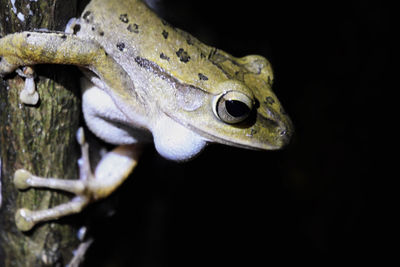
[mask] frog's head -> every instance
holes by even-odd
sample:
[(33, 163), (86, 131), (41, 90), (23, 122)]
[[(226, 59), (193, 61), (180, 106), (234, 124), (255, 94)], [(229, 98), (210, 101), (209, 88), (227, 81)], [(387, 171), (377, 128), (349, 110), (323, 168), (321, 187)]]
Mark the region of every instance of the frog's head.
[(163, 106), (164, 118), (153, 131), (156, 146), (158, 151), (165, 157), (180, 160), (190, 158), (198, 154), (208, 142), (213, 142), (251, 149), (260, 149), (271, 150), (280, 149), (288, 143), (293, 131), (291, 120), (284, 111), (277, 98), (271, 89), (272, 79), (272, 71), (267, 60), (260, 56), (248, 56), (238, 59), (229, 58), (225, 61), (226, 65), (220, 62), (218, 68), (233, 78), (211, 80), (216, 76), (210, 72), (206, 73), (208, 79), (204, 81), (204, 86), (194, 86), (192, 82), (188, 85), (174, 80), (174, 93), (168, 96), (161, 102), (169, 104)]

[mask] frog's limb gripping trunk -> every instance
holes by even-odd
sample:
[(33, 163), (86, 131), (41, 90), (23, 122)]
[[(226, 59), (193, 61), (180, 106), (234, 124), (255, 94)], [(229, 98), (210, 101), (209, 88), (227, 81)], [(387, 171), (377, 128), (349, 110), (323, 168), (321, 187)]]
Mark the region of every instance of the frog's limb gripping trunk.
[(0, 55), (2, 58), (0, 72), (3, 75), (11, 72), (19, 66), (23, 66), (37, 64), (65, 64), (85, 66), (92, 65), (97, 60), (105, 57), (105, 51), (95, 42), (85, 41), (76, 36), (71, 34), (50, 32), (22, 32), (8, 35), (0, 39)]
[[(134, 85), (125, 70), (111, 58), (97, 42), (83, 39), (73, 34), (48, 32), (23, 32), (8, 35), (0, 39), (0, 77), (12, 72), (19, 66), (30, 66), (36, 64), (66, 64), (75, 65), (86, 68), (98, 75), (100, 79), (111, 86), (115, 95), (124, 96), (127, 88), (134, 89)], [(18, 188), (23, 189), (34, 187), (48, 188), (66, 191), (77, 195), (69, 202), (47, 210), (33, 211), (26, 209), (19, 209), (15, 217), (18, 228), (24, 231), (29, 230), (38, 222), (56, 219), (69, 214), (77, 213), (91, 201), (108, 196), (112, 192), (122, 183), (136, 165), (140, 148), (135, 145), (118, 147), (103, 157), (93, 175), (90, 170), (87, 145), (84, 141), (83, 135), (77, 139), (82, 148), (82, 158), (80, 162), (80, 179), (69, 181), (51, 178), (47, 179), (35, 176), (24, 170), (18, 170), (15, 174), (15, 183)], [(118, 78), (113, 73), (119, 73)], [(32, 104), (38, 101), (34, 98)], [(27, 89), (35, 88), (31, 86)]]
[(15, 217), (17, 227), (22, 231), (27, 231), (31, 229), (39, 222), (57, 219), (61, 217), (79, 212), (91, 201), (106, 197), (114, 191), (128, 176), (136, 165), (140, 150), (137, 145), (128, 145), (120, 146), (105, 155), (98, 164), (94, 173), (91, 172), (89, 163), (88, 144), (84, 141), (83, 132), (80, 128), (78, 136), (78, 141), (81, 146), (82, 156), (79, 160), (80, 176), (80, 180), (65, 180), (53, 178), (44, 178), (32, 175), (30, 172), (21, 169), (16, 171), (14, 177), (14, 182), (17, 188), (22, 190), (30, 188), (46, 188), (60, 190), (72, 193), (76, 195), (71, 201), (46, 210), (32, 211), (24, 208), (17, 211)]
[[(124, 94), (126, 88), (135, 89), (134, 85), (125, 70), (110, 57), (102, 47), (97, 42), (90, 40), (85, 40), (73, 34), (49, 32), (22, 32), (8, 35), (0, 39), (0, 77), (12, 72), (19, 66), (28, 66), (36, 64), (55, 64), (74, 65), (90, 69), (97, 75), (107, 84), (111, 85), (115, 93)], [(115, 73), (119, 74), (118, 78), (115, 77)]]

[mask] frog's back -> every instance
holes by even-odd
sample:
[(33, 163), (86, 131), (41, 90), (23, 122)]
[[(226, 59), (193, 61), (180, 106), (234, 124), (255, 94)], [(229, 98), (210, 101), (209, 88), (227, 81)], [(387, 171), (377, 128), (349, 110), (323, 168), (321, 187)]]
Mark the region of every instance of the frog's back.
[(82, 28), (81, 36), (85, 35), (95, 39), (116, 59), (129, 57), (132, 63), (152, 62), (156, 66), (168, 71), (170, 75), (191, 85), (203, 88), (212, 93), (215, 84), (230, 78), (225, 71), (221, 71), (221, 68), (212, 63), (209, 59), (217, 50), (202, 43), (188, 33), (170, 26), (167, 22), (161, 19), (140, 0), (127, 0), (123, 1), (111, 0), (92, 0), (83, 13), (81, 18)]

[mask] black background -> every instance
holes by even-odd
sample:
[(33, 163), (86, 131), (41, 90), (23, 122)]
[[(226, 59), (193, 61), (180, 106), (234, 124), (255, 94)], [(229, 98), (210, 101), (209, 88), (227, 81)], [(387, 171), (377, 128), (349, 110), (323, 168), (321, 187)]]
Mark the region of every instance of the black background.
[[(389, 81), (394, 72), (390, 44), (394, 31), (389, 7), (378, 1), (208, 1), (169, 0), (160, 2), (159, 11), (171, 24), (190, 32), (204, 42), (222, 49), (234, 55), (261, 54), (269, 59), (275, 71), (274, 90), (294, 122), (296, 133), (291, 144), (285, 150), (271, 152), (249, 151), (217, 145), (211, 146), (198, 158), (191, 162), (180, 164), (163, 160), (151, 147), (145, 154), (131, 178), (107, 201), (95, 205), (88, 210), (92, 221), (89, 233), (96, 239), (89, 253), (86, 266), (229, 266), (233, 264), (244, 266), (264, 266), (274, 263), (316, 263), (324, 265), (345, 259), (359, 262), (377, 260), (382, 263), (394, 251), (388, 243), (394, 238), (390, 228), (389, 210), (386, 196), (390, 196), (388, 181), (396, 176), (386, 173), (389, 150), (396, 134), (394, 121), (389, 120), (389, 93), (395, 86)], [(105, 205), (115, 211), (111, 217), (96, 215)]]

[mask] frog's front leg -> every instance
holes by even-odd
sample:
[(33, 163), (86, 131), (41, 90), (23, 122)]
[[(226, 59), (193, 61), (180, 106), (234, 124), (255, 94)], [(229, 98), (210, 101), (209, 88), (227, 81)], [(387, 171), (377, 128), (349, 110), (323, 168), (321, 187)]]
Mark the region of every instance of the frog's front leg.
[(33, 211), (23, 208), (18, 210), (15, 217), (16, 224), (19, 229), (23, 231), (28, 231), (36, 224), (43, 221), (53, 220), (71, 214), (78, 213), (90, 202), (106, 197), (114, 191), (126, 178), (137, 164), (138, 157), (140, 153), (140, 149), (138, 145), (125, 145), (119, 146), (104, 156), (97, 166), (94, 173), (91, 172), (89, 161), (88, 145), (84, 140), (82, 128), (78, 132), (78, 141), (81, 146), (82, 156), (78, 161), (80, 172), (80, 180), (67, 180), (52, 178), (46, 178), (38, 177), (23, 169), (17, 170), (14, 176), (14, 182), (17, 188), (23, 190), (31, 187), (36, 188), (46, 188), (60, 190), (72, 193), (76, 195), (71, 201), (49, 209), (43, 210)]

